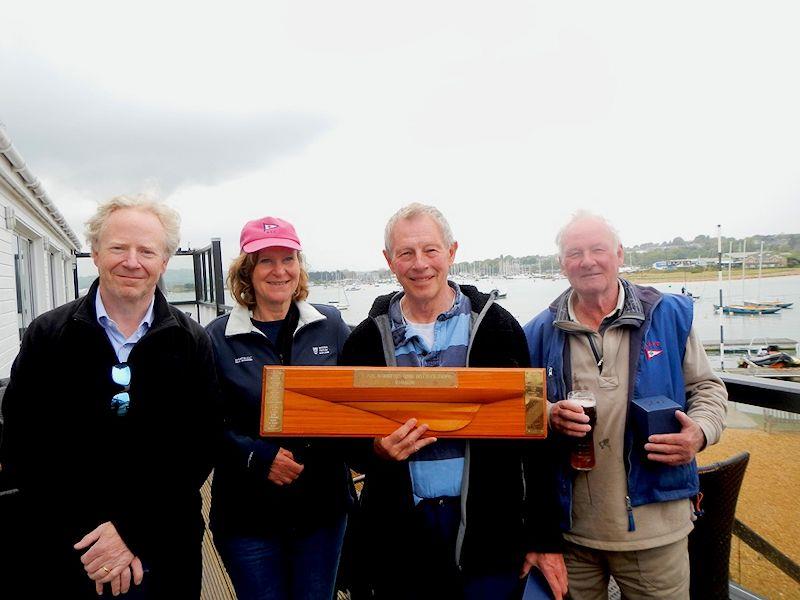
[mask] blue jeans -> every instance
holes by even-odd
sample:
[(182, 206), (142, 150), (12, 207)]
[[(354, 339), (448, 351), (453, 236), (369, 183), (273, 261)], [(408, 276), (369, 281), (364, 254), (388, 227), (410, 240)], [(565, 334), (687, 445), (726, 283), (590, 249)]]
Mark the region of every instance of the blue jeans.
[(348, 516), (343, 515), (334, 522), (307, 532), (299, 532), (290, 527), (283, 533), (270, 537), (223, 536), (215, 538), (215, 542), (233, 584), (239, 600), (320, 600), (333, 597), (340, 555)]

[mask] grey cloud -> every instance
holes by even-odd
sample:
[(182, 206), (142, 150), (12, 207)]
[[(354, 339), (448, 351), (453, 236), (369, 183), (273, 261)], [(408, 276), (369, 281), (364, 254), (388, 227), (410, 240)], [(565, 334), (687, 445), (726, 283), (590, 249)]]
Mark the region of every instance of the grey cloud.
[(211, 184), (263, 167), (278, 158), (298, 152), (332, 127), (331, 118), (287, 111), (247, 115), (243, 114), (205, 113), (158, 109), (114, 97), (54, 70), (51, 65), (31, 59), (30, 55), (14, 55), (11, 50), (0, 46), (0, 116), (19, 151), (38, 177), (55, 177), (69, 186), (99, 195), (136, 191), (153, 182), (164, 195), (185, 184)]

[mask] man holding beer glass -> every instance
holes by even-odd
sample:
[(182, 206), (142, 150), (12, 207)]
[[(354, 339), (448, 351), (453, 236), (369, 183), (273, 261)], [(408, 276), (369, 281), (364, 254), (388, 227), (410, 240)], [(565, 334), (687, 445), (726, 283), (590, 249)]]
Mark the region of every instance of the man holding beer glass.
[[(723, 383), (713, 374), (702, 345), (692, 327), (692, 300), (630, 283), (618, 276), (625, 255), (617, 234), (604, 218), (581, 211), (562, 229), (557, 238), (560, 266), (572, 286), (525, 327), (533, 367), (546, 367), (551, 433), (562, 450), (558, 467), (562, 506), (561, 523), (567, 545), (565, 553), (571, 597), (576, 600), (606, 598), (609, 578), (612, 574), (626, 598), (689, 599), (689, 567), (687, 541), (693, 521), (691, 498), (699, 491), (695, 453), (718, 441), (724, 428), (727, 394)], [(667, 405), (665, 427), (643, 431), (634, 426), (634, 408)]]

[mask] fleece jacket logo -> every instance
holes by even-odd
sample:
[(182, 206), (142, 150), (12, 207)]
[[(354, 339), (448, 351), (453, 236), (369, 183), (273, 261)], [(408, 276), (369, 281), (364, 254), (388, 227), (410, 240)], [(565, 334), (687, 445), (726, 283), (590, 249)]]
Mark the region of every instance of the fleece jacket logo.
[(662, 354), (663, 352), (660, 341), (648, 341), (645, 345), (645, 355), (647, 360), (651, 360)]

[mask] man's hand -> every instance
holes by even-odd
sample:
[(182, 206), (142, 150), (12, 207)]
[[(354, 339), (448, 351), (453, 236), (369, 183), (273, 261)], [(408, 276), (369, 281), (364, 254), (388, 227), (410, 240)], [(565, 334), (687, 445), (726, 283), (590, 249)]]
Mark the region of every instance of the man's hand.
[(703, 448), (706, 442), (705, 436), (700, 426), (682, 411), (678, 410), (674, 413), (681, 426), (681, 432), (674, 434), (661, 434), (651, 435), (644, 447), (648, 453), (647, 458), (653, 461), (671, 465), (681, 465), (690, 463), (698, 452)]
[(567, 594), (568, 586), (568, 580), (566, 568), (562, 553), (546, 553), (528, 552), (525, 557), (521, 572), (521, 578), (526, 577), (532, 567), (538, 568), (542, 573), (546, 579), (554, 596), (555, 600), (560, 600)]
[(429, 429), (427, 423), (416, 427), (417, 419), (412, 418), (388, 436), (374, 439), (373, 447), (376, 454), (382, 458), (388, 460), (402, 461), (421, 449), (437, 441), (435, 437), (422, 438), (421, 436)]
[(143, 578), (143, 572), (141, 563), (128, 548), (111, 522), (104, 522), (86, 535), (73, 546), (77, 550), (88, 549), (81, 557), (81, 561), (87, 574), (95, 583), (98, 594), (102, 593), (104, 584), (111, 583), (112, 594), (126, 593), (130, 586), (131, 578), (136, 585), (140, 584)]
[(293, 483), (300, 475), (305, 466), (295, 461), (292, 452), (281, 447), (273, 460), (268, 476), (268, 480), (280, 486)]
[[(126, 594), (130, 589), (131, 580), (137, 585), (141, 583), (144, 574), (142, 564), (138, 557), (134, 557), (130, 566), (123, 569), (119, 576), (111, 580), (110, 584), (112, 595), (116, 596), (120, 594)], [(95, 587), (97, 595), (102, 595), (104, 584), (99, 581), (95, 581)]]
[(583, 408), (578, 402), (570, 400), (561, 400), (549, 406), (549, 417), (550, 425), (557, 431), (563, 434), (573, 437), (584, 437), (591, 429), (589, 424), (590, 419), (584, 412)]

